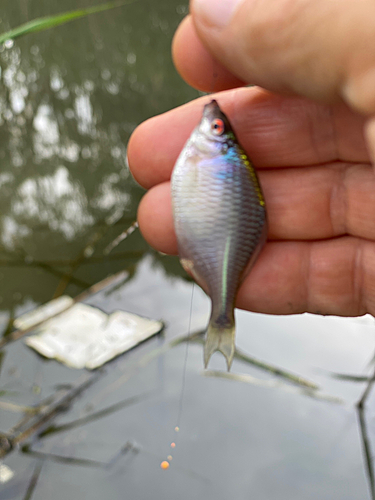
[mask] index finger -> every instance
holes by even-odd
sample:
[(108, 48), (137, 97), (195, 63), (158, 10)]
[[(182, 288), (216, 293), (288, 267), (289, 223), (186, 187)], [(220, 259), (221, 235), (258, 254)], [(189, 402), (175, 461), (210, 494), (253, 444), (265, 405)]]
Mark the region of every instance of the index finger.
[(369, 157), (363, 135), (364, 117), (352, 111), (343, 103), (329, 105), (319, 104), (304, 98), (279, 96), (255, 87), (230, 90), (210, 96), (203, 97), (145, 122), (136, 129), (130, 139), (128, 147), (129, 166), (136, 180), (146, 189), (169, 179), (175, 162), (186, 141), (194, 128), (200, 120), (204, 104), (213, 97), (218, 100), (219, 104), (230, 120), (239, 141), (257, 168), (277, 168), (314, 165), (340, 160), (348, 162), (369, 162)]

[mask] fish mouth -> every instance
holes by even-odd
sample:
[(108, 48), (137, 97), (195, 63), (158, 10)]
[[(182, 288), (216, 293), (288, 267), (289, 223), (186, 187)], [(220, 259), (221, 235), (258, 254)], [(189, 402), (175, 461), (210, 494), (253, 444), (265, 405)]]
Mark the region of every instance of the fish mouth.
[(217, 110), (220, 114), (221, 112), (220, 107), (215, 99), (212, 99), (211, 101), (204, 106), (203, 116), (210, 117), (217, 114)]

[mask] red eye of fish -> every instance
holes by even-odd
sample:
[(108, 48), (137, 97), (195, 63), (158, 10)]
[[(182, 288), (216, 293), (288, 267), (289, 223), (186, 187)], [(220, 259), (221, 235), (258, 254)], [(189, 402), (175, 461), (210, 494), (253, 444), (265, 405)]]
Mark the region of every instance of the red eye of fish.
[(211, 124), (211, 129), (214, 134), (218, 136), (222, 135), (224, 131), (225, 128), (223, 120), (222, 120), (218, 118), (216, 119), (214, 119)]

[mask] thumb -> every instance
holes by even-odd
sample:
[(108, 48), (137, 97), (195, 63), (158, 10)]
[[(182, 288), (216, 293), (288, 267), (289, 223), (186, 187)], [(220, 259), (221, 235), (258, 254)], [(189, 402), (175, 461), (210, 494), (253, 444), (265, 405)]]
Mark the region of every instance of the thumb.
[(194, 24), (199, 38), (216, 59), (240, 80), (261, 86), (274, 92), (293, 93), (329, 102), (342, 97), (352, 108), (369, 115), (375, 112), (375, 2), (371, 0), (342, 0), (338, 2), (323, 0), (191, 0), (191, 10)]

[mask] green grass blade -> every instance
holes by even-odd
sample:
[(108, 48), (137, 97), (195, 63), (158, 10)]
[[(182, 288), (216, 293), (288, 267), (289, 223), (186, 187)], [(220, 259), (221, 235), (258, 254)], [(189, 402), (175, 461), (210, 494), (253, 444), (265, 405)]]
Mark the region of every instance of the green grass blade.
[(27, 34), (49, 29), (86, 16), (129, 4), (133, 3), (137, 0), (126, 0), (128, 1), (115, 2), (111, 2), (84, 9), (81, 9), (67, 12), (53, 16), (49, 16), (38, 18), (28, 22), (0, 35), (0, 44), (5, 42), (6, 40), (18, 38)]

